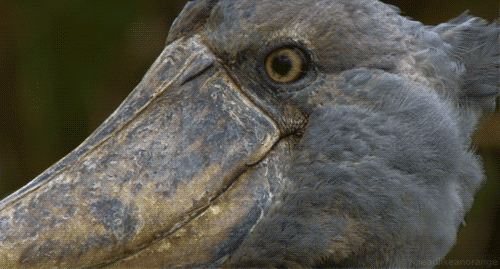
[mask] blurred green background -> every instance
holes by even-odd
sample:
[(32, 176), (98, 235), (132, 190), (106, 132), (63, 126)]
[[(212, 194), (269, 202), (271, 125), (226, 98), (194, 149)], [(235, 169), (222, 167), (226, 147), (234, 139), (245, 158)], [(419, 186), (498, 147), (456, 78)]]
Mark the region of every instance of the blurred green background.
[[(169, 27), (186, 2), (185, 0), (147, 1), (13, 0), (0, 0), (0, 199), (28, 182), (78, 145), (109, 116), (138, 83), (149, 67), (162, 50)], [(495, 115), (483, 122), (474, 139), (482, 156), (488, 181), (478, 195), (473, 209), (466, 218), (467, 225), (461, 229), (456, 247), (446, 259), (477, 260), (494, 260), (500, 264), (500, 210), (500, 115)], [(450, 19), (469, 9), (471, 14), (491, 20), (498, 17), (498, 1), (454, 1), (448, 0), (426, 1), (401, 1), (385, 1), (401, 8), (403, 15), (409, 16), (426, 24), (437, 24)]]

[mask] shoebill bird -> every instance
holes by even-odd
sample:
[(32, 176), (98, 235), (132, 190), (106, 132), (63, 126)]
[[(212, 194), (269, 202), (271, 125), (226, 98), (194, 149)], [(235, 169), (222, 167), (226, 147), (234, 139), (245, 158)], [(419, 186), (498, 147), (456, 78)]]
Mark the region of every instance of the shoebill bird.
[(260, 0), (196, 0), (188, 3), (171, 28), (165, 48), (137, 87), (108, 119), (76, 149), (19, 190), (0, 202), (0, 268), (162, 268), (185, 267), (433, 267), (454, 245), (456, 234), (483, 179), (481, 165), (471, 146), (471, 135), (481, 115), (494, 109), (499, 90), (499, 27), (465, 13), (449, 22), (430, 27), (399, 15), (397, 8), (372, 0)]

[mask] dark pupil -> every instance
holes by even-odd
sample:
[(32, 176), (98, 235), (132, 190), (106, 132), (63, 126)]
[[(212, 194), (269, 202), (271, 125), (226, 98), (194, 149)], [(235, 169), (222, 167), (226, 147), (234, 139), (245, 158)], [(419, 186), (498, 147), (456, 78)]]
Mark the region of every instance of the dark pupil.
[(283, 55), (279, 55), (273, 59), (272, 63), (272, 67), (274, 71), (278, 74), (282, 76), (286, 76), (290, 71), (292, 68), (292, 62), (287, 56)]

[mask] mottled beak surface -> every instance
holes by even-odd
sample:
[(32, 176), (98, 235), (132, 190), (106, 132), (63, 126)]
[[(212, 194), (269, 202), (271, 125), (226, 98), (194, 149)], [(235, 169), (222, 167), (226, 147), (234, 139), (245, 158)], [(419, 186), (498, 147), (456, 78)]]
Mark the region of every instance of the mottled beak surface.
[[(143, 266), (148, 267), (202, 265), (224, 260), (227, 252), (236, 248), (250, 231), (270, 201), (278, 175), (272, 171), (272, 162), (267, 155), (280, 138), (280, 133), (276, 124), (244, 94), (212, 53), (203, 45), (198, 36), (180, 38), (167, 46), (137, 87), (114, 113), (87, 139), (76, 149), (20, 190), (0, 202), (0, 268), (100, 267), (105, 266), (128, 267)], [(266, 158), (266, 167), (256, 165)], [(258, 169), (267, 169), (263, 177)]]

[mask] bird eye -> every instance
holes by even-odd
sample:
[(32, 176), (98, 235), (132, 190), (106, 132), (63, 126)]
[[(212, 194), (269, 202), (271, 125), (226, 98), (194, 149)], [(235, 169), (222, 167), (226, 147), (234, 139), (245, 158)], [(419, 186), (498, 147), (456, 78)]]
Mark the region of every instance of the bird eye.
[(304, 75), (306, 67), (306, 58), (301, 50), (297, 48), (291, 47), (282, 47), (270, 53), (267, 57), (265, 61), (265, 67), (267, 75), (274, 81), (278, 83), (288, 83), (293, 82), (299, 79)]

